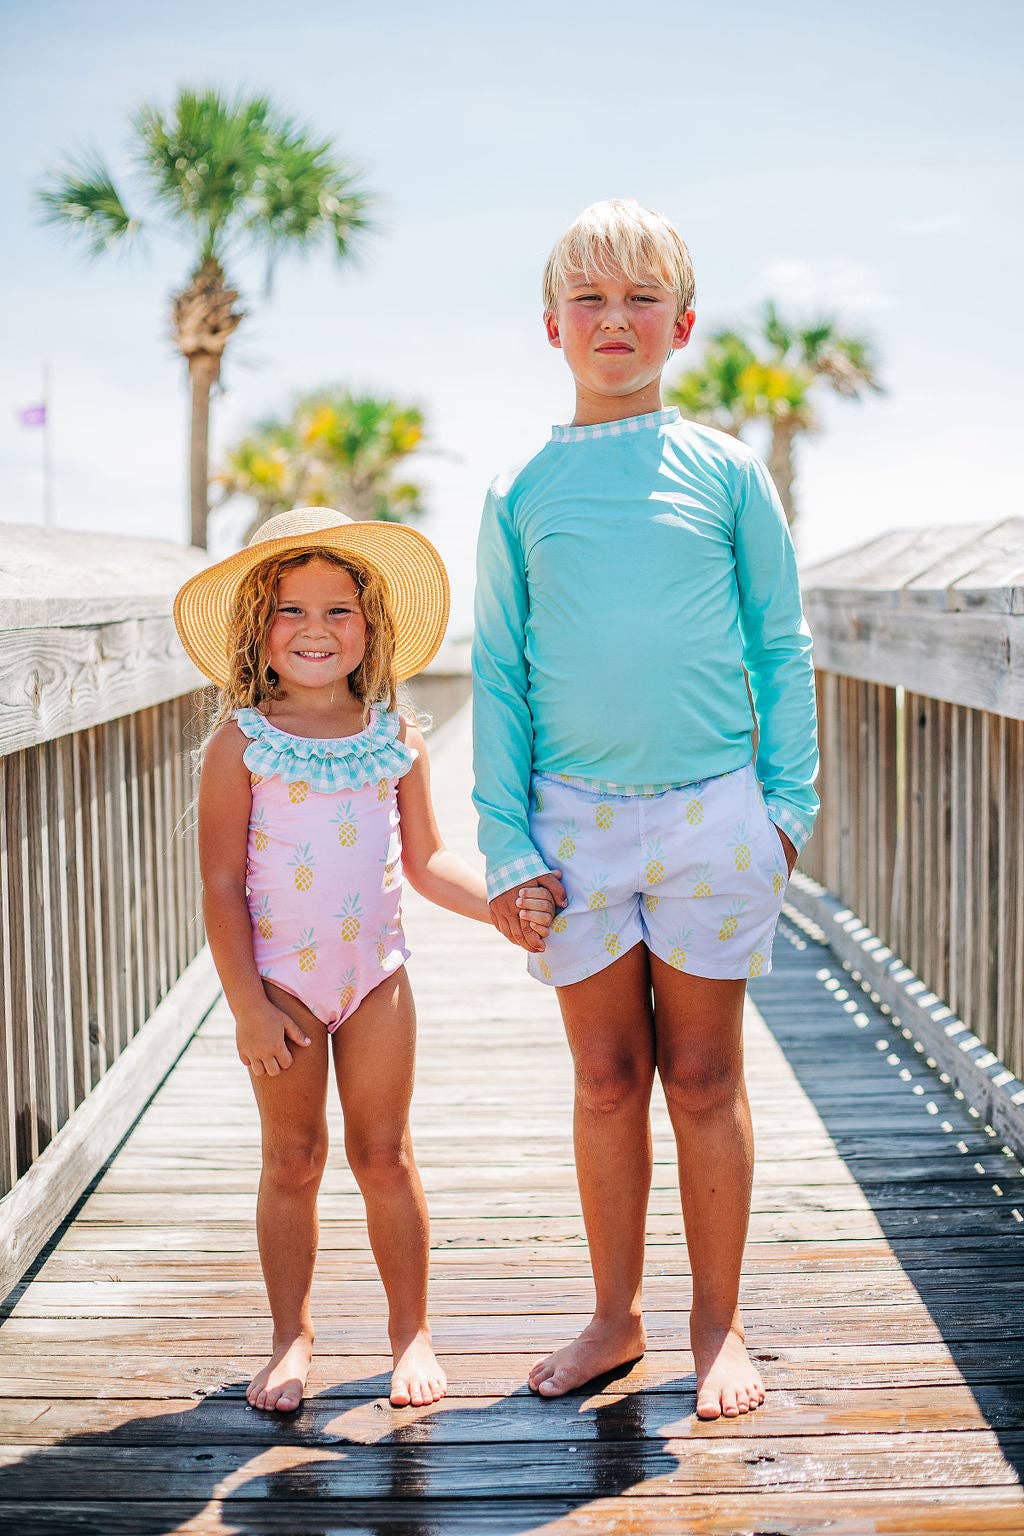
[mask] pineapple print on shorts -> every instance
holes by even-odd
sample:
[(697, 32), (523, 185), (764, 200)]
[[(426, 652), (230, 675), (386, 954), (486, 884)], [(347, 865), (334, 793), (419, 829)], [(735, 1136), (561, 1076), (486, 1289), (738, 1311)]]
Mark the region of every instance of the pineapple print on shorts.
[(701, 899), (711, 897), (714, 893), (711, 881), (711, 866), (709, 860), (698, 866), (697, 875), (693, 885), (692, 895), (696, 898)]
[(335, 914), (335, 918), (341, 920), (340, 935), (341, 939), (347, 943), (352, 943), (358, 938), (361, 927), (361, 921), (364, 914), (360, 902), (358, 893), (350, 896), (344, 901), (340, 910)]
[(609, 877), (606, 871), (600, 871), (595, 874), (593, 882), (587, 893), (587, 906), (590, 911), (599, 911), (607, 908), (607, 890), (609, 882)]
[(298, 963), (300, 972), (309, 973), (315, 969), (317, 961), (317, 952), (319, 945), (315, 937), (313, 928), (307, 928), (302, 932), (298, 954)]
[(289, 860), (289, 864), (294, 868), (294, 886), (296, 891), (303, 892), (308, 891), (312, 888), (314, 881), (314, 866), (315, 862), (310, 843), (295, 845), (294, 856)]
[(252, 914), (256, 921), (256, 928), (262, 938), (269, 941), (273, 936), (272, 914), (269, 894), (265, 894), (256, 901)]
[(673, 937), (673, 942), (667, 958), (667, 963), (673, 968), (680, 971), (684, 971), (686, 967), (688, 958), (688, 949), (693, 937), (693, 931), (690, 927), (684, 926), (676, 931)]
[(749, 904), (746, 899), (738, 899), (731, 904), (727, 912), (722, 915), (722, 921), (717, 936), (719, 941), (725, 942), (733, 938), (737, 931), (739, 924), (739, 920), (745, 913)]
[(699, 793), (693, 792), (686, 802), (685, 813), (687, 823), (692, 826), (697, 826), (704, 820), (704, 805)]
[(614, 929), (607, 909), (599, 912), (599, 930), (601, 934), (603, 947), (610, 956), (617, 958), (623, 952), (623, 946), (619, 933)]
[(759, 950), (755, 950), (751, 955), (748, 964), (748, 977), (756, 977), (762, 974), (765, 958), (764, 954)]
[(267, 825), (265, 808), (261, 806), (253, 812), (249, 825), (249, 831), (252, 836), (255, 849), (260, 852), (264, 852), (268, 849), (270, 839)]
[(560, 826), (560, 838), (557, 849), (558, 857), (563, 860), (569, 860), (575, 855), (577, 847), (576, 839), (579, 830), (577, 822), (573, 819), (569, 819)]
[(340, 846), (348, 848), (355, 847), (358, 841), (358, 827), (353, 809), (352, 802), (348, 800), (340, 803), (335, 812), (333, 820), (337, 830), (337, 839)]
[(656, 893), (650, 892), (646, 892), (643, 898), (644, 908), (648, 914), (652, 914), (656, 912), (659, 906), (660, 898)]
[(601, 830), (610, 830), (614, 822), (615, 812), (612, 806), (606, 801), (602, 801), (595, 809), (595, 824)]
[(751, 852), (747, 837), (747, 827), (745, 820), (738, 823), (733, 830), (731, 846), (736, 870), (741, 872), (750, 868), (751, 862)]
[(645, 861), (644, 866), (644, 874), (648, 884), (653, 885), (658, 885), (664, 880), (666, 872), (664, 860), (664, 851), (661, 839), (655, 837), (644, 840), (643, 851)]

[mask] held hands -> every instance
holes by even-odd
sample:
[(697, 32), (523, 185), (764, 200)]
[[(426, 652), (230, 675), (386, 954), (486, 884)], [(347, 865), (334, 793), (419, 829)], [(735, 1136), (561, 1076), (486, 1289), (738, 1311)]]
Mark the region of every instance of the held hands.
[(556, 909), (566, 905), (566, 894), (560, 878), (561, 871), (551, 871), (535, 878), (532, 882), (519, 886), (515, 886), (502, 893), (489, 903), (493, 923), (506, 938), (515, 945), (536, 953), (544, 952), (544, 940), (550, 928)]
[(256, 1009), (236, 1018), (236, 1044), (240, 1059), (249, 1069), (253, 1076), (277, 1076), (292, 1064), (294, 1054), (289, 1050), (288, 1041), (303, 1047), (311, 1043), (300, 1026), (268, 1000), (265, 1007)]

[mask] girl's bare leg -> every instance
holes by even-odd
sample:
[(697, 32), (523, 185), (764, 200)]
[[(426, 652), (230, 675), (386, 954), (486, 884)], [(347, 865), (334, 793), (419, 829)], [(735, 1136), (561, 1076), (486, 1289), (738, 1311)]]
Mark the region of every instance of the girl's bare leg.
[(447, 1379), (433, 1352), (427, 1313), (429, 1221), (424, 1193), (414, 1158), (408, 1119), (413, 1086), (416, 1021), (411, 990), (404, 967), (373, 990), (332, 1037), (335, 1071), (344, 1114), (346, 1155), (365, 1199), (369, 1238), (389, 1303), (389, 1333), (394, 1359), (391, 1402), (397, 1406), (435, 1402), (446, 1393)]
[(558, 1396), (642, 1354), (646, 1343), (641, 1307), (646, 1215), (652, 1168), (649, 1104), (656, 1062), (647, 949), (640, 943), (595, 976), (557, 991), (575, 1069), (574, 1141), (577, 1175), (596, 1291), (594, 1318), (576, 1339), (535, 1365), (529, 1376), (530, 1387), (545, 1396)]
[(697, 1415), (709, 1419), (746, 1413), (765, 1400), (764, 1385), (747, 1352), (738, 1301), (742, 1259), (749, 1218), (754, 1152), (751, 1121), (743, 1074), (742, 1021), (746, 981), (713, 979), (683, 974), (651, 955), (659, 1070), (676, 1139), (683, 1219), (693, 1278), (690, 1334), (697, 1375)]
[(327, 1154), (326, 1096), (328, 1047), (326, 1027), (297, 999), (270, 983), (263, 983), (272, 1002), (302, 1026), (312, 1042), (306, 1047), (292, 1045), (293, 1065), (275, 1077), (250, 1075), (261, 1118), (263, 1159), (257, 1206), (257, 1235), (261, 1261), (273, 1322), (272, 1358), (251, 1381), (246, 1396), (254, 1407), (287, 1411), (300, 1406), (310, 1364), (314, 1332), (309, 1304), (318, 1236), (316, 1201)]

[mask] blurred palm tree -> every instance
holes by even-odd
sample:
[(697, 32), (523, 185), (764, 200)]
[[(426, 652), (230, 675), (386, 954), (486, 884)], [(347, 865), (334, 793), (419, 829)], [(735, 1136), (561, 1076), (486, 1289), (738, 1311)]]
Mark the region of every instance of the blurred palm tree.
[(873, 348), (867, 339), (842, 333), (836, 321), (826, 316), (805, 327), (787, 323), (781, 317), (773, 300), (763, 306), (757, 329), (749, 339), (733, 328), (722, 329), (711, 334), (700, 364), (685, 373), (666, 389), (666, 399), (690, 417), (738, 436), (751, 422), (766, 421), (770, 431), (768, 464), (791, 526), (796, 521), (795, 480), (795, 445), (800, 436), (822, 430), (814, 398), (826, 389), (847, 399), (861, 399), (866, 392), (883, 393)]
[(424, 417), (417, 408), (368, 395), (355, 395), (336, 387), (328, 387), (298, 398), (288, 419), (264, 421), (227, 451), (222, 468), (213, 477), (226, 499), (234, 494), (253, 497), (258, 511), (246, 535), (273, 513), (297, 505), (333, 506), (356, 518), (404, 521), (418, 517), (425, 511), (421, 485), (396, 477), (396, 466), (424, 444)]
[(105, 164), (96, 154), (83, 154), (43, 182), (36, 193), (42, 219), (75, 233), (94, 257), (129, 244), (152, 223), (163, 221), (191, 246), (190, 281), (172, 300), (172, 336), (188, 365), (191, 386), (190, 503), (192, 544), (205, 546), (208, 505), (208, 433), (210, 392), (219, 379), (227, 342), (245, 316), (226, 268), (253, 250), (265, 256), (268, 291), (275, 263), (285, 251), (304, 253), (326, 244), (341, 263), (350, 260), (356, 238), (368, 228), (371, 198), (329, 140), (318, 138), (262, 96), (229, 99), (216, 91), (181, 90), (168, 114), (147, 104), (132, 117), (134, 159), (146, 216), (131, 211)]

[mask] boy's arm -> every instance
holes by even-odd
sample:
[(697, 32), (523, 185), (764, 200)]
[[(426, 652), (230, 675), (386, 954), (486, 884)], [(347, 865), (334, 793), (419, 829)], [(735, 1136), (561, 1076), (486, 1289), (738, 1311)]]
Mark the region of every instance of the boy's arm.
[(472, 651), (474, 803), (480, 817), (478, 842), (487, 864), (487, 893), (491, 901), (505, 891), (547, 872), (547, 865), (529, 837), (528, 810), (533, 750), (533, 726), (527, 702), (527, 667), (524, 644), (529, 605), (523, 553), (505, 502), (491, 489), (486, 498), (478, 540), (474, 635)]
[(771, 819), (786, 834), (799, 854), (811, 833), (820, 803), (813, 786), (818, 767), (816, 707), (810, 633), (802, 608), (795, 553), (781, 501), (765, 466), (754, 456), (741, 470), (736, 516), (735, 549), (742, 641), (759, 733), (756, 768)]

